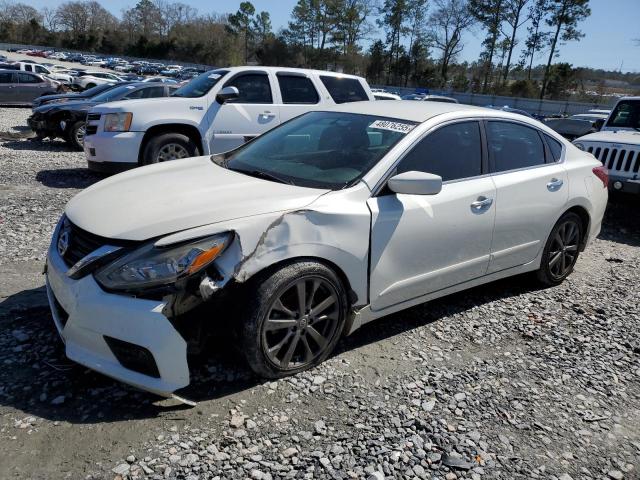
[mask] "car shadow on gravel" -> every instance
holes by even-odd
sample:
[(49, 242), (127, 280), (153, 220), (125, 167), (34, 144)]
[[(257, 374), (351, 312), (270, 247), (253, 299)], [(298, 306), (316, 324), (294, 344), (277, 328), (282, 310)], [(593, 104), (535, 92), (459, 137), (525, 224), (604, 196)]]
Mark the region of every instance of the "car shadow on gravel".
[[(57, 139), (53, 140), (38, 140), (34, 138), (29, 138), (25, 139), (10, 139), (3, 142), (1, 146), (14, 150), (44, 152), (42, 151), (63, 152), (72, 152), (77, 153), (77, 151), (70, 147), (67, 143), (62, 140)], [(16, 134), (22, 136), (24, 134)], [(1, 135), (0, 140), (2, 140)]]
[(624, 194), (614, 192), (610, 194), (609, 201), (605, 215), (601, 232), (599, 238), (606, 240), (633, 246), (640, 246), (640, 222), (638, 222), (638, 211), (640, 208), (640, 196)]
[[(180, 410), (190, 408), (175, 401), (166, 401), (156, 396), (125, 385), (74, 363), (67, 359), (47, 306), (44, 286), (36, 289), (22, 291), (5, 299), (0, 305), (0, 363), (4, 364), (0, 372), (0, 405), (17, 409), (16, 420), (30, 416), (72, 423), (98, 423), (150, 418), (166, 415), (179, 415)], [(532, 290), (531, 283), (525, 278), (493, 283), (412, 308), (366, 325), (340, 342), (333, 356), (393, 337), (399, 334), (436, 321), (444, 317), (469, 310), (481, 304)], [(221, 399), (235, 393), (253, 388), (265, 382), (248, 370), (227, 334), (213, 340), (207, 355), (190, 359), (191, 384), (179, 392), (181, 396), (199, 402)]]
[(46, 187), (57, 188), (66, 188), (83, 189), (105, 178), (105, 176), (91, 171), (85, 168), (60, 168), (62, 169), (42, 170), (37, 173), (35, 179)]

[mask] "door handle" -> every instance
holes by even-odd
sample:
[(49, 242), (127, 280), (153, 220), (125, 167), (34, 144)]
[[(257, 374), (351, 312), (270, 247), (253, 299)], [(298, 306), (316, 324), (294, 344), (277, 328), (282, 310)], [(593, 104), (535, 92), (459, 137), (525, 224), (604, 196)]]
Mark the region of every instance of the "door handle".
[(480, 213), (488, 209), (493, 203), (493, 199), (482, 196), (475, 201), (471, 203), (471, 208), (474, 213)]
[(550, 182), (548, 183), (547, 184), (547, 189), (552, 192), (558, 191), (562, 186), (563, 184), (563, 180), (555, 178), (552, 178)]
[(266, 111), (260, 114), (260, 116), (264, 118), (274, 118), (276, 116), (275, 114), (268, 111)]

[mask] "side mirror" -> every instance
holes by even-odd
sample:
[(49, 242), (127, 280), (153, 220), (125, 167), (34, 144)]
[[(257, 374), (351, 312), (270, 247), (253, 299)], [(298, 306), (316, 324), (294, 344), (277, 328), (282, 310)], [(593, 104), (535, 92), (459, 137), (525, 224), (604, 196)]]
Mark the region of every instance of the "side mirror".
[(216, 96), (216, 101), (221, 104), (223, 104), (228, 101), (232, 99), (238, 98), (240, 93), (237, 87), (231, 86), (222, 88)]
[(598, 131), (600, 131), (603, 126), (605, 122), (605, 119), (597, 119), (594, 123), (594, 128)]
[(439, 193), (442, 188), (442, 179), (440, 176), (428, 173), (415, 171), (410, 171), (393, 176), (388, 182), (388, 186), (390, 190), (396, 193), (416, 195), (434, 195)]

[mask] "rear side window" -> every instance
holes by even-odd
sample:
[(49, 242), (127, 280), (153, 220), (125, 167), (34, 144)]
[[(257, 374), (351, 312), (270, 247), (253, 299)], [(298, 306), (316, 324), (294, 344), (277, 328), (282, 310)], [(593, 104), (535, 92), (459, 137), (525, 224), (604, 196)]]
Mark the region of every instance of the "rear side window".
[(558, 162), (560, 161), (562, 152), (562, 145), (560, 142), (548, 135), (544, 134), (545, 139), (551, 153), (552, 159), (550, 159), (549, 163)]
[(0, 84), (4, 84), (13, 83), (12, 80), (12, 73), (6, 72), (1, 72), (0, 75)]
[(41, 79), (33, 75), (31, 75), (24, 73), (18, 73), (18, 82), (21, 83), (41, 83)]
[(544, 147), (540, 136), (535, 129), (511, 122), (489, 121), (487, 125), (487, 137), (490, 162), (494, 173), (540, 165), (545, 163)]
[(322, 82), (327, 89), (336, 104), (370, 100), (361, 84), (357, 79), (349, 78), (344, 78), (333, 76), (321, 76), (320, 78)]
[(399, 164), (397, 173), (402, 173), (410, 171), (418, 171), (440, 175), (444, 181), (474, 177), (480, 175), (482, 171), (482, 160), (480, 128), (478, 122), (471, 121), (458, 123), (442, 127), (427, 136), (416, 145)]
[(256, 104), (272, 104), (272, 94), (269, 79), (267, 74), (255, 73), (250, 73), (237, 76), (225, 84), (225, 87), (234, 86), (239, 90), (239, 97), (230, 101), (233, 103)]
[(319, 100), (319, 96), (312, 82), (309, 78), (301, 76), (278, 73), (277, 76), (282, 99), (284, 104), (317, 104)]

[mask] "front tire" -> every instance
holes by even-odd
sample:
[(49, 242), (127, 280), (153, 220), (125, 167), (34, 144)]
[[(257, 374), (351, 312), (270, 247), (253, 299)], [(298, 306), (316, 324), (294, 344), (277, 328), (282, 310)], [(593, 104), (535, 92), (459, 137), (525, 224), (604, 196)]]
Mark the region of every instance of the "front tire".
[(333, 271), (321, 263), (306, 261), (288, 265), (272, 273), (258, 277), (247, 290), (246, 305), (240, 329), (240, 346), (251, 369), (260, 376), (267, 378), (279, 378), (297, 373), (317, 365), (326, 359), (334, 349), (343, 332), (347, 313), (348, 302), (343, 284)]
[(545, 286), (553, 286), (558, 285), (564, 281), (572, 272), (579, 255), (580, 244), (583, 237), (583, 227), (581, 218), (577, 214), (570, 212), (566, 212), (558, 221), (553, 228), (546, 243), (543, 253), (540, 267), (536, 274), (538, 281)]
[(143, 164), (147, 165), (151, 164), (180, 159), (198, 156), (200, 154), (198, 147), (195, 142), (185, 135), (177, 133), (167, 133), (153, 137), (147, 144), (144, 150), (143, 159)]
[(84, 121), (76, 121), (69, 129), (66, 139), (70, 146), (76, 150), (80, 151), (84, 149), (84, 138), (86, 130), (85, 129), (86, 125)]

